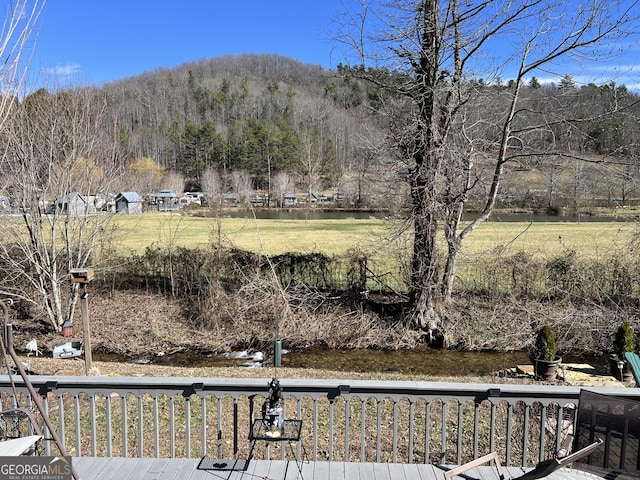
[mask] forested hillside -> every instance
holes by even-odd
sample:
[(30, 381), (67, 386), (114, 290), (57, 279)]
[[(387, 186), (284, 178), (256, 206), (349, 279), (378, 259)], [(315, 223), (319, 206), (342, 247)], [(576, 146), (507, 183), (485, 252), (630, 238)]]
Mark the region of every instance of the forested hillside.
[[(297, 187), (317, 192), (329, 186), (338, 186), (345, 172), (368, 173), (374, 156), (370, 152), (372, 139), (379, 139), (385, 134), (375, 126), (375, 119), (366, 105), (366, 86), (352, 79), (341, 77), (334, 72), (276, 55), (245, 55), (237, 57), (224, 57), (197, 61), (170, 70), (162, 69), (104, 86), (116, 114), (121, 159), (126, 163), (142, 157), (150, 157), (164, 168), (181, 173), (188, 180), (199, 180), (209, 166), (222, 172), (249, 173), (254, 187), (265, 189), (279, 182), (289, 183), (292, 190), (294, 178)], [(225, 189), (232, 191), (242, 188), (237, 185), (227, 185)]]
[[(354, 72), (342, 67), (332, 71), (276, 55), (243, 55), (200, 60), (171, 69), (161, 69), (103, 86), (116, 117), (120, 161), (126, 164), (140, 158), (150, 158), (166, 169), (178, 172), (196, 188), (208, 167), (227, 173), (235, 172), (235, 183), (227, 180), (223, 190), (239, 190), (239, 172), (250, 174), (251, 187), (264, 189), (285, 183), (281, 188), (317, 192), (329, 187), (339, 187), (352, 203), (375, 203), (388, 205), (402, 173), (388, 168), (394, 153), (382, 148), (385, 135), (383, 120), (375, 116), (378, 104), (386, 100), (375, 86), (354, 79)], [(541, 128), (537, 148), (544, 154), (551, 147), (569, 154), (550, 162), (542, 156), (528, 156), (511, 165), (501, 198), (506, 206), (544, 208), (562, 206), (577, 208), (612, 202), (629, 203), (638, 199), (638, 108), (632, 105), (639, 99), (624, 87), (613, 84), (578, 86), (567, 75), (559, 85), (542, 85), (533, 77), (525, 93), (530, 107), (525, 128), (536, 129), (538, 112), (556, 110), (557, 124), (550, 130)], [(476, 136), (490, 148), (496, 122), (505, 112), (510, 90), (509, 82), (490, 86), (479, 80), (475, 86), (479, 93), (469, 111), (469, 123)], [(575, 136), (574, 125), (579, 125), (580, 137)], [(589, 161), (577, 160), (577, 154), (586, 156)]]

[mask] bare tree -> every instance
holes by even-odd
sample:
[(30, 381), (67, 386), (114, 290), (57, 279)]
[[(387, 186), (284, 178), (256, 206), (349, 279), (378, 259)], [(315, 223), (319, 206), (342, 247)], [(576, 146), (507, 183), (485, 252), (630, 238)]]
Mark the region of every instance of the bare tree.
[(166, 173), (165, 168), (161, 166), (150, 157), (141, 157), (131, 162), (127, 167), (124, 176), (124, 180), (128, 190), (136, 191), (141, 195), (147, 198), (151, 195), (158, 192), (162, 185), (162, 181)]
[(30, 46), (29, 42), (33, 37), (33, 32), (46, 0), (18, 0), (9, 3), (5, 8), (6, 14), (0, 33), (0, 57), (2, 61), (0, 68), (0, 119), (0, 131), (4, 126), (6, 121), (10, 114), (17, 99), (23, 92), (26, 83), (27, 67), (29, 63)]
[[(386, 94), (378, 110), (387, 117), (390, 142), (400, 162), (404, 162), (411, 193), (411, 225), (414, 229), (410, 288), (412, 309), (409, 319), (413, 325), (432, 331), (440, 323), (438, 304), (451, 298), (457, 263), (463, 240), (489, 217), (495, 206), (506, 164), (532, 154), (549, 153), (539, 151), (541, 132), (552, 133), (551, 128), (566, 120), (549, 108), (536, 117), (539, 121), (533, 122), (524, 92), (530, 77), (562, 67), (564, 61), (578, 60), (584, 63), (611, 57), (617, 41), (635, 31), (633, 13), (636, 3), (604, 0), (579, 1), (565, 4), (543, 0), (508, 1), (411, 0), (377, 1), (360, 0), (358, 9), (346, 12), (340, 23), (339, 38), (357, 55), (349, 72), (376, 85)], [(483, 207), (477, 219), (465, 225), (461, 223), (463, 210), (473, 189), (482, 193)], [(503, 106), (492, 119), (478, 116), (478, 106), (487, 101), (501, 101)], [(444, 260), (435, 237), (440, 227), (444, 227), (447, 251)], [(486, 81), (494, 83), (504, 74), (514, 77), (507, 88), (490, 88)], [(509, 45), (508, 53), (498, 51), (500, 45)], [(483, 175), (481, 169), (490, 169), (490, 175)]]
[(294, 193), (295, 185), (295, 180), (293, 175), (290, 172), (282, 170), (284, 171), (279, 171), (273, 176), (271, 184), (271, 191), (274, 198), (275, 196), (275, 201), (278, 205), (282, 206), (282, 201), (285, 194), (290, 192)]
[(12, 110), (12, 116), (0, 138), (5, 149), (2, 159), (2, 170), (12, 181), (4, 194), (11, 199), (13, 214), (5, 214), (0, 224), (0, 260), (3, 280), (0, 286), (0, 292), (23, 300), (29, 304), (41, 307), (54, 330), (59, 330), (62, 321), (73, 316), (78, 292), (77, 285), (69, 282), (70, 269), (97, 265), (100, 260), (99, 245), (104, 245), (107, 232), (106, 224), (112, 217), (97, 210), (96, 196), (110, 191), (109, 181), (117, 176), (112, 158), (108, 156), (113, 139), (102, 138), (102, 132), (98, 125), (107, 108), (106, 98), (96, 89), (84, 88), (51, 93), (43, 89), (27, 97)]
[(219, 171), (212, 167), (207, 167), (202, 174), (200, 178), (202, 192), (204, 193), (206, 200), (206, 204), (211, 208), (215, 215), (216, 223), (216, 228), (212, 232), (211, 238), (214, 245), (221, 245), (223, 236), (222, 233), (222, 211), (224, 204), (224, 196), (225, 192), (224, 183)]
[(167, 188), (172, 190), (178, 194), (182, 194), (184, 191), (185, 181), (184, 176), (180, 173), (172, 170), (172, 171), (167, 172), (162, 181), (163, 187)]
[(207, 167), (201, 176), (201, 187), (202, 191), (205, 195), (210, 206), (217, 208), (222, 205), (224, 191), (223, 186), (224, 185), (220, 174), (214, 167)]
[(248, 202), (251, 193), (253, 189), (250, 175), (248, 173), (239, 171), (232, 171), (230, 175), (230, 182), (232, 190), (238, 195), (239, 201), (243, 203)]

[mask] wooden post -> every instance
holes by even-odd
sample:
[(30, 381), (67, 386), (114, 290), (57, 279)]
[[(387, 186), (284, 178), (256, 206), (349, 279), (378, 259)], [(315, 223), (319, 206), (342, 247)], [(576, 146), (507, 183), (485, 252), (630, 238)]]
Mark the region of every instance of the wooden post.
[(88, 376), (92, 368), (92, 352), (90, 326), (88, 315), (88, 293), (86, 289), (86, 283), (81, 283), (80, 288), (80, 302), (82, 318), (83, 328), (84, 358), (85, 356), (85, 374)]
[(92, 368), (92, 355), (91, 338), (88, 311), (88, 293), (86, 287), (86, 285), (92, 281), (94, 277), (94, 270), (91, 268), (79, 268), (70, 270), (72, 284), (73, 283), (78, 283), (80, 288), (80, 301), (83, 329), (83, 338), (85, 362), (85, 374), (88, 376)]

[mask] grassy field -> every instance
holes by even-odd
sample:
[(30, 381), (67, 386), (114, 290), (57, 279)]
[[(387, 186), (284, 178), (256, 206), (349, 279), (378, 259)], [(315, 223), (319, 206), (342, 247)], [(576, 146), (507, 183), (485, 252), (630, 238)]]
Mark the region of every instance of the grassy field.
[(383, 221), (374, 219), (358, 220), (258, 220), (243, 218), (212, 218), (192, 217), (168, 214), (146, 213), (142, 215), (119, 216), (115, 220), (119, 235), (118, 244), (126, 251), (141, 253), (147, 246), (154, 245), (161, 247), (180, 246), (192, 248), (208, 246), (220, 240), (225, 245), (252, 251), (275, 255), (287, 252), (323, 252), (329, 254), (339, 254), (357, 246), (374, 245), (382, 236), (386, 235), (388, 226)]
[(637, 231), (637, 224), (633, 222), (543, 222), (537, 223), (515, 222), (490, 222), (486, 223), (468, 237), (465, 252), (470, 253), (480, 253), (499, 248), (507, 248), (512, 252), (523, 251), (546, 256), (552, 256), (569, 250), (573, 250), (584, 255), (597, 256), (606, 255), (627, 247)]
[[(146, 213), (142, 215), (119, 216), (114, 219), (119, 237), (116, 242), (123, 251), (142, 253), (147, 246), (154, 245), (159, 247), (180, 246), (192, 248), (208, 246), (221, 240), (224, 245), (274, 255), (286, 252), (340, 254), (354, 248), (360, 248), (369, 252), (388, 253), (393, 246), (409, 245), (392, 235), (397, 225), (383, 220), (371, 219), (319, 220), (272, 220), (237, 218), (208, 218), (184, 216), (176, 214)], [(549, 257), (571, 249), (583, 255), (601, 256), (626, 248), (637, 231), (637, 223), (606, 221), (601, 222), (487, 222), (469, 236), (465, 244), (464, 254), (472, 256), (492, 251), (498, 248), (513, 252), (524, 251)]]

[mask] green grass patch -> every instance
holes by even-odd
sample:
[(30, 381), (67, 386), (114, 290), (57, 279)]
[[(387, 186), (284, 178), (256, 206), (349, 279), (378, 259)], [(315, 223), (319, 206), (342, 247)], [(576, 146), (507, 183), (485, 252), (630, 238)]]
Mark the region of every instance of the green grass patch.
[[(303, 254), (319, 253), (331, 257), (353, 258), (355, 250), (367, 258), (368, 288), (406, 290), (406, 271), (411, 251), (411, 231), (398, 235), (397, 225), (381, 219), (279, 220), (270, 219), (189, 217), (176, 214), (147, 213), (142, 215), (119, 216), (114, 219), (119, 237), (114, 242), (121, 253), (144, 254), (146, 247), (151, 246), (165, 250), (172, 247), (209, 249), (213, 244), (274, 256), (288, 253)], [(466, 239), (459, 259), (456, 280), (456, 290), (492, 292), (518, 291), (524, 294), (540, 294), (549, 288), (566, 289), (571, 285), (571, 291), (582, 292), (586, 284), (602, 288), (589, 279), (597, 272), (618, 283), (633, 274), (617, 267), (631, 250), (631, 243), (637, 234), (637, 225), (632, 222), (612, 221), (594, 222), (486, 222)], [(552, 274), (555, 280), (550, 287), (547, 277)], [(441, 239), (443, 262), (446, 253)], [(563, 266), (568, 261), (571, 265)]]
[[(224, 245), (271, 255), (293, 252), (305, 253), (320, 252), (330, 255), (341, 254), (355, 248), (389, 253), (393, 225), (378, 219), (310, 220), (276, 220), (266, 219), (189, 217), (173, 214), (146, 213), (142, 215), (119, 216), (114, 219), (118, 233), (117, 245), (124, 251), (142, 253), (147, 246), (180, 246), (190, 248), (207, 247), (221, 240)], [(601, 256), (627, 248), (638, 226), (632, 222), (599, 222), (486, 222), (467, 238), (464, 245), (464, 255), (477, 255), (501, 249), (507, 252), (525, 251), (536, 255), (553, 256), (572, 249), (583, 255)]]
[(523, 251), (536, 255), (553, 256), (572, 250), (584, 255), (599, 257), (611, 254), (627, 248), (637, 229), (637, 224), (630, 222), (599, 222), (486, 222), (470, 235), (464, 245), (464, 252), (468, 254), (481, 254), (499, 249), (512, 253)]
[(388, 233), (386, 223), (380, 220), (371, 219), (327, 220), (275, 220), (236, 218), (217, 218), (188, 217), (179, 215), (149, 213), (142, 215), (119, 216), (114, 221), (117, 226), (118, 236), (117, 243), (122, 250), (141, 254), (146, 247), (153, 245), (161, 247), (178, 246), (190, 248), (207, 247), (220, 241), (225, 245), (254, 252), (275, 255), (290, 252), (308, 253), (321, 252), (329, 255), (340, 254), (359, 246), (375, 246), (378, 240)]

